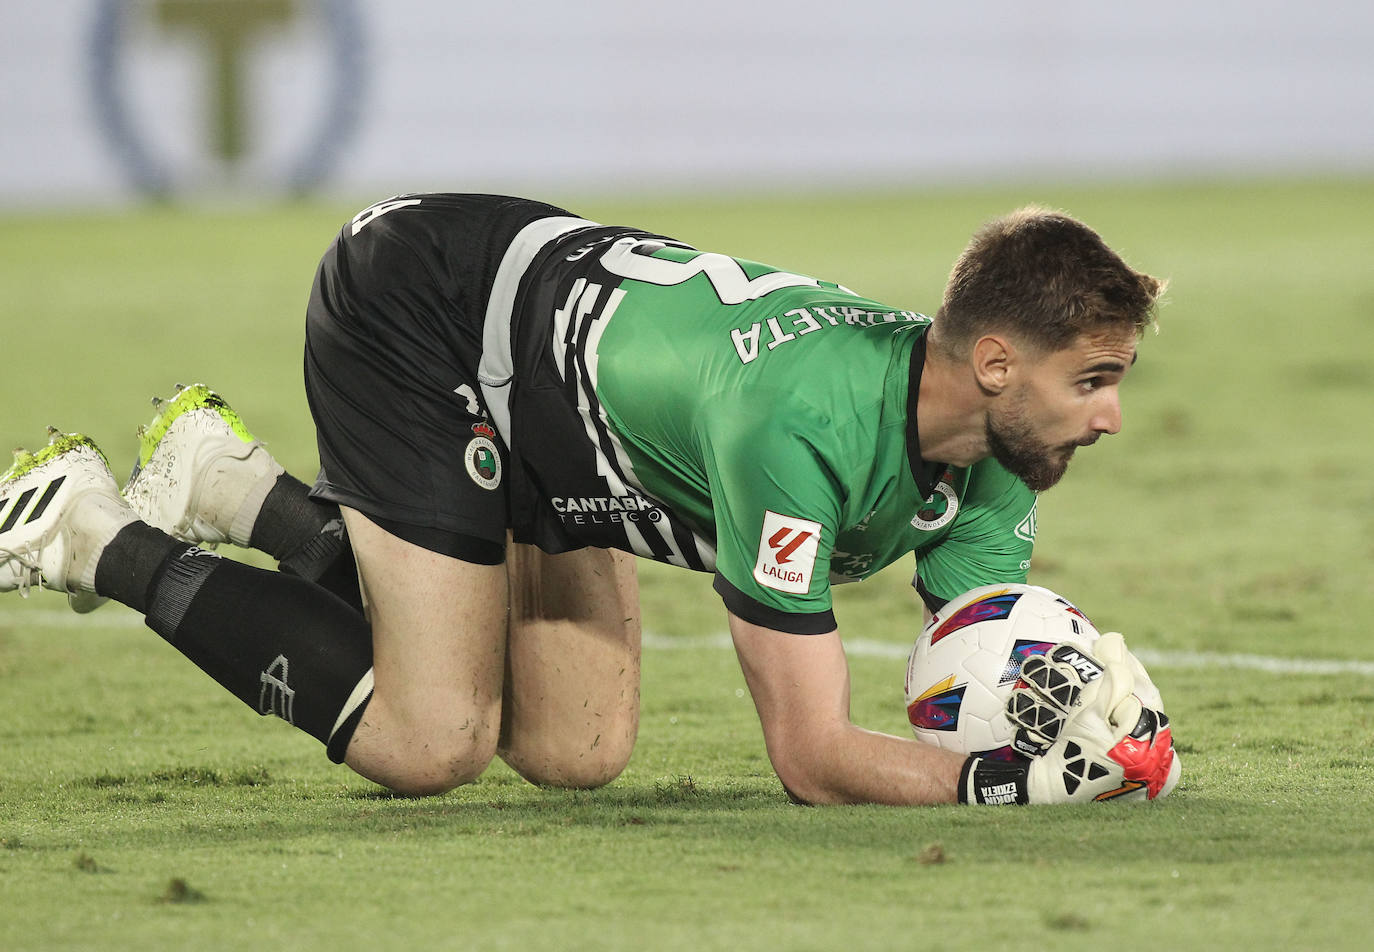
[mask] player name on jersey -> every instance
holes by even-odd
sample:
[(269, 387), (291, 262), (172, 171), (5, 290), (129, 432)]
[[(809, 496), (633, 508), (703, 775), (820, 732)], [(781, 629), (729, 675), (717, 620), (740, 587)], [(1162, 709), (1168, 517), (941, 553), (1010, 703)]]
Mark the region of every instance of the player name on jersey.
[[(731, 329), (731, 338), (741, 363), (748, 364), (759, 356), (765, 327), (768, 332), (765, 348), (770, 351), (783, 344), (828, 326), (835, 327), (843, 324), (869, 326), (886, 323), (925, 321), (925, 317), (915, 312), (907, 311), (873, 311), (851, 306), (815, 306), (788, 310), (780, 316), (771, 317), (762, 322), (755, 322), (747, 329)], [(783, 330), (784, 321), (790, 330)]]

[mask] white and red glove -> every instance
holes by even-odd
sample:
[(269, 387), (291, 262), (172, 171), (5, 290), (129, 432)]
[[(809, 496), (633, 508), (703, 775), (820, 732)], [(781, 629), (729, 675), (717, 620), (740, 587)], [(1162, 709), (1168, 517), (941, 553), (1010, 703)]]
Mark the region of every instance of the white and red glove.
[(1092, 654), (1070, 644), (1057, 645), (1044, 656), (1031, 656), (1022, 666), (1021, 679), (1027, 687), (1013, 691), (1006, 712), (1015, 729), (1014, 747), (1029, 759), (1010, 762), (970, 757), (960, 777), (960, 803), (1007, 804), (1072, 803), (1113, 800), (1153, 800), (1167, 795), (1177, 782), (1181, 769), (1158, 692), (1139, 661), (1127, 650), (1122, 636), (1116, 632), (1105, 634), (1094, 645)]

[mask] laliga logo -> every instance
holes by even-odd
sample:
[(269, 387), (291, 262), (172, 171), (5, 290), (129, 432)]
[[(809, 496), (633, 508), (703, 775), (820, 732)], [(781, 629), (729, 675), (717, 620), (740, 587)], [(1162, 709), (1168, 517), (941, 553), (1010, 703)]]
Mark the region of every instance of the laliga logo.
[(362, 87), (362, 31), (354, 0), (98, 0), (91, 36), (90, 81), (98, 122), (117, 159), (140, 192), (163, 196), (200, 187), (248, 186), (300, 192), (322, 179), (355, 126)]
[(822, 526), (816, 522), (767, 510), (765, 514), (753, 577), (759, 584), (775, 590), (797, 594), (809, 592)]
[(790, 562), (794, 552), (814, 534), (809, 531), (797, 531), (785, 528), (780, 529), (769, 538), (768, 543), (769, 547), (774, 550), (774, 559), (777, 565), (781, 565)]

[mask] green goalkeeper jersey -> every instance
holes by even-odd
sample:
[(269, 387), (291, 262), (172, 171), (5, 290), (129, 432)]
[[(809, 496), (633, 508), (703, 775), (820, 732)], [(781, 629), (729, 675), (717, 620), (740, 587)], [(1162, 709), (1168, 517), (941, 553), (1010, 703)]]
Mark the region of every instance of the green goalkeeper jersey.
[[(642, 232), (556, 217), (529, 226), (506, 253), (488, 311), (488, 341), (498, 341), (496, 356), (484, 354), (483, 386), (524, 480), (514, 506), (546, 511), (560, 540), (530, 539), (553, 549), (587, 544), (619, 549), (716, 574), (716, 588), (732, 611), (746, 620), (785, 631), (814, 634), (834, 629), (830, 586), (866, 578), (910, 552), (916, 556), (918, 585), (929, 602), (939, 603), (980, 584), (1025, 581), (1035, 529), (1035, 495), (992, 459), (961, 468), (921, 459), (916, 437), (917, 401), (929, 318), (862, 297), (838, 285), (741, 259), (704, 252)], [(503, 348), (514, 373), (501, 374)]]

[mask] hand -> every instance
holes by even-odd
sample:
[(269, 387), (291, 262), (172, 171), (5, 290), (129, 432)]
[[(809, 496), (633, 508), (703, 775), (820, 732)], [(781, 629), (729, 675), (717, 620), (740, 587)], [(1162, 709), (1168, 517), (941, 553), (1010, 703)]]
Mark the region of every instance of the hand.
[(1028, 658), (1020, 674), (1028, 687), (1014, 692), (1007, 713), (1016, 729), (1014, 746), (1031, 759), (1018, 765), (970, 759), (961, 779), (960, 800), (966, 802), (1066, 803), (1116, 799), (1143, 800), (1167, 796), (1177, 781), (1182, 766), (1173, 748), (1168, 718), (1159, 709), (1159, 694), (1138, 661), (1129, 652), (1120, 633), (1108, 633), (1095, 642), (1092, 656), (1071, 645), (1057, 645), (1047, 656)]

